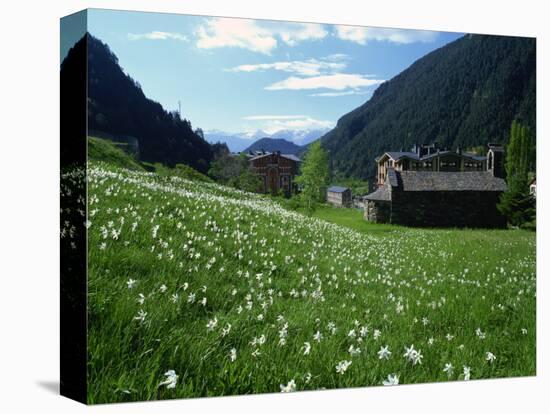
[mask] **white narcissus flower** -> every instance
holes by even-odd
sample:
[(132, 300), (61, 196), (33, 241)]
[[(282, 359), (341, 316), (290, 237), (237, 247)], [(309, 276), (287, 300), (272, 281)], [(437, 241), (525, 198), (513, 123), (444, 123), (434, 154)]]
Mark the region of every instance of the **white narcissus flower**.
[(451, 363), (446, 363), (444, 368), (443, 371), (446, 372), (449, 377), (453, 374), (454, 368)]
[(235, 348), (233, 348), (230, 350), (229, 357), (232, 363), (233, 362), (236, 360), (237, 356), (237, 352)]
[(296, 387), (295, 380), (293, 379), (289, 381), (286, 386), (282, 384), (280, 384), (280, 389), (282, 393), (285, 393), (292, 392), (296, 391)]
[(469, 366), (465, 366), (464, 364), (463, 368), (463, 372), (464, 380), (466, 381), (470, 380), (471, 374), (471, 368)]
[(489, 363), (493, 363), (496, 359), (496, 356), (491, 352), (486, 352), (486, 359)]
[(140, 309), (137, 316), (134, 317), (134, 320), (137, 320), (141, 322), (142, 323), (144, 322), (147, 315), (147, 311), (146, 313), (143, 309)]
[(395, 374), (389, 374), (386, 380), (383, 380), (382, 383), (385, 386), (389, 386), (398, 385), (399, 383), (399, 379), (397, 375)]
[(139, 293), (139, 295), (137, 296), (139, 296), (137, 300), (139, 304), (143, 304), (145, 300), (145, 295), (144, 297), (143, 293)]
[(160, 386), (165, 385), (167, 389), (172, 389), (176, 387), (178, 376), (175, 372), (174, 370), (170, 370), (165, 373), (166, 379), (158, 385)]
[(227, 323), (225, 327), (222, 330), (222, 334), (221, 332), (222, 337), (224, 337), (230, 333), (232, 325), (229, 323)]
[(413, 345), (412, 344), (409, 348), (405, 346), (405, 353), (403, 356), (410, 361), (413, 362), (413, 366), (414, 365), (423, 363), (422, 362), (423, 355), (422, 355), (420, 350), (415, 350)]
[(136, 283), (136, 280), (130, 278), (126, 283), (128, 288), (128, 289), (132, 289)]
[(348, 351), (352, 357), (360, 354), (361, 353), (361, 349), (359, 347), (355, 347), (352, 345), (351, 344), (348, 350)]
[(385, 347), (381, 347), (377, 354), (378, 354), (379, 358), (380, 359), (384, 359), (388, 360), (391, 355), (391, 351), (389, 351), (389, 346), (386, 345)]
[(319, 331), (318, 331), (313, 335), (313, 339), (318, 342), (320, 342), (322, 340), (323, 336), (321, 332)]
[(214, 319), (209, 320), (206, 326), (208, 332), (214, 330), (218, 323), (217, 317), (214, 317)]
[(336, 366), (336, 372), (342, 375), (343, 375), (352, 363), (352, 361), (342, 360), (344, 361), (340, 361)]
[(308, 342), (304, 342), (304, 344), (302, 348), (303, 350), (303, 355), (308, 355), (310, 352), (311, 348), (311, 344)]

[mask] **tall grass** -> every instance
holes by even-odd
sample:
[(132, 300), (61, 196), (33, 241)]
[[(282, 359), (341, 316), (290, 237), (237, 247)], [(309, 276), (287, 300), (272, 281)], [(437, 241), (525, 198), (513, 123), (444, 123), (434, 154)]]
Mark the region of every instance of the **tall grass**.
[[(293, 379), (297, 390), (379, 385), (393, 373), (401, 384), (464, 379), (464, 366), (471, 369), (471, 379), (535, 375), (535, 234), (523, 231), (487, 230), (428, 230), (368, 224), (361, 219), (361, 213), (350, 210), (320, 209), (313, 218), (283, 208), (264, 197), (208, 183), (127, 170), (92, 161), (89, 171), (88, 377), (90, 403), (274, 392), (280, 392)], [(404, 357), (405, 348), (412, 346), (422, 354), (421, 364)], [(174, 388), (164, 382), (170, 369), (176, 373)], [(342, 361), (352, 361), (346, 371), (338, 374), (336, 367)], [(378, 352), (386, 345), (391, 353), (388, 359), (380, 359)], [(487, 360), (487, 351), (497, 356), (493, 362)], [(443, 371), (448, 362), (454, 369)], [(234, 348), (237, 359), (230, 358)]]

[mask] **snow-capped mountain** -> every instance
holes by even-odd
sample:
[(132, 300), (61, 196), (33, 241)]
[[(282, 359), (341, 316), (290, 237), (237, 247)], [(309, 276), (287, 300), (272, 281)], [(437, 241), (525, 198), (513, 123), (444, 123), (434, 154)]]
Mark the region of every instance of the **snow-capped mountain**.
[(330, 128), (325, 128), (321, 129), (315, 129), (293, 130), (284, 130), (278, 131), (268, 136), (274, 138), (280, 138), (285, 139), (294, 143), (301, 146), (306, 145), (316, 140), (322, 136), (330, 130)]
[(205, 131), (205, 138), (209, 143), (222, 142), (226, 143), (231, 152), (240, 152), (251, 145), (256, 141), (263, 138), (278, 138), (287, 140), (301, 146), (306, 145), (322, 136), (331, 129), (327, 128), (324, 129), (283, 130), (270, 133), (262, 130), (250, 131), (238, 133), (231, 133), (219, 130), (209, 130)]

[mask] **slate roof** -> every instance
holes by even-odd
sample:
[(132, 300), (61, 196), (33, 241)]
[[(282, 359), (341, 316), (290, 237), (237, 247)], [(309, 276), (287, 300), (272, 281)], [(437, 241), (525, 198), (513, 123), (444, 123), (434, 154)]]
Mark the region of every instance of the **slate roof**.
[(482, 161), (486, 160), (486, 156), (474, 154), (475, 153), (464, 152), (460, 154), (454, 151), (444, 150), (420, 157), (417, 153), (411, 152), (399, 151), (397, 152), (393, 151), (389, 152), (385, 152), (382, 156), (377, 158), (376, 161), (378, 162), (383, 155), (387, 155), (391, 158), (397, 161), (402, 158), (409, 158), (414, 160), (421, 161), (427, 160), (435, 157), (450, 154), (455, 154), (459, 156), (461, 155), (472, 159), (478, 161)]
[(419, 158), (418, 154), (413, 152), (406, 152), (401, 151), (397, 152), (387, 152), (385, 153), (395, 160), (397, 160), (401, 158), (406, 157), (418, 160)]
[(391, 192), (390, 187), (391, 186), (385, 185), (381, 187), (380, 187), (375, 191), (363, 197), (364, 200), (387, 201), (391, 201)]
[(405, 191), (505, 191), (507, 187), (504, 179), (495, 177), (489, 171), (467, 172), (448, 172), (414, 171), (398, 171), (395, 172), (400, 190)]
[(296, 156), (293, 154), (282, 154), (280, 155), (286, 158), (297, 162), (301, 162), (301, 159)]
[(487, 156), (483, 155), (478, 155), (474, 153), (464, 152), (461, 154), (472, 159), (479, 161), (483, 161), (487, 159)]
[[(280, 154), (281, 157), (289, 159), (297, 162), (301, 162), (300, 158), (292, 154)], [(267, 156), (274, 154), (270, 152), (266, 152), (265, 154), (258, 155), (248, 159), (251, 160), (249, 161), (254, 160)]]
[(341, 193), (342, 193), (348, 190), (348, 188), (346, 187), (336, 186), (332, 186), (327, 189), (328, 192)]
[(499, 192), (506, 191), (507, 186), (504, 179), (493, 176), (490, 171), (466, 172), (404, 171), (396, 171), (392, 168), (388, 168), (386, 184), (364, 197), (364, 200), (387, 201), (391, 201), (392, 192), (392, 188), (396, 188), (396, 190), (405, 192), (448, 191), (480, 191)]

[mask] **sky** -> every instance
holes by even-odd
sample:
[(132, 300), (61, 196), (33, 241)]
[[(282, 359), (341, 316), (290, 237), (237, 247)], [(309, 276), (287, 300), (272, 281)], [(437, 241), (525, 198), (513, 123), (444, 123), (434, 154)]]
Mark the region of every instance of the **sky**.
[[(366, 102), (381, 83), (392, 78), (424, 55), (462, 36), (456, 33), (349, 26), (196, 16), (173, 14), (89, 9), (87, 13), (88, 31), (108, 45), (118, 58), (123, 70), (140, 83), (146, 96), (160, 103), (168, 110), (176, 110), (180, 100), (182, 116), (190, 120), (194, 128), (213, 129), (234, 133), (261, 129), (269, 133), (284, 129), (312, 129), (333, 127), (341, 116)], [(61, 54), (65, 54), (68, 47), (62, 43)]]

